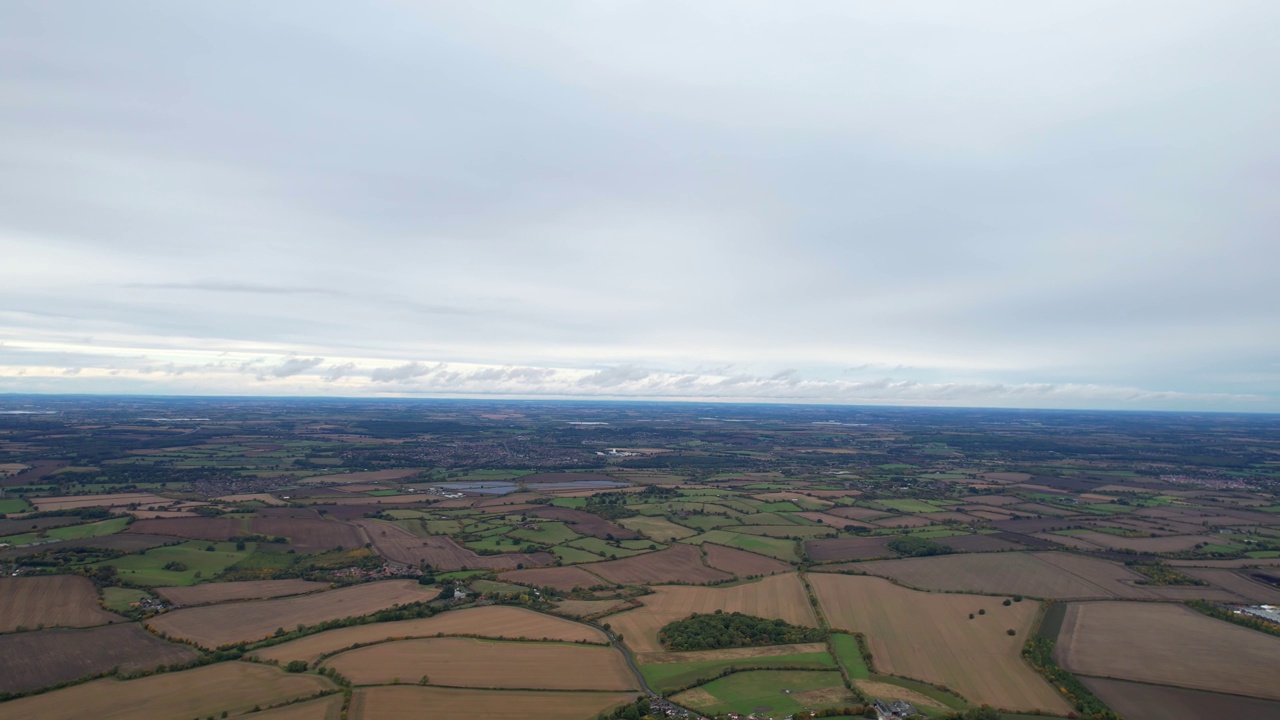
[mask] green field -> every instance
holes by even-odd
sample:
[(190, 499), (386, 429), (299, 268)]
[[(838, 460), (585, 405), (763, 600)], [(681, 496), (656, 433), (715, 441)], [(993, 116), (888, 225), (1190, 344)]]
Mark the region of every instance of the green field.
[(566, 564), (588, 563), (603, 560), (604, 558), (586, 551), (565, 545), (560, 545), (551, 549), (551, 552), (561, 559)]
[(149, 593), (139, 589), (110, 586), (102, 589), (103, 603), (107, 609), (118, 612), (127, 612), (133, 603), (152, 597)]
[[(96, 563), (95, 566), (111, 565), (115, 567), (121, 580), (145, 586), (184, 586), (211, 579), (251, 554), (257, 543), (247, 543), (244, 551), (235, 550), (236, 544), (229, 542), (210, 543), (202, 540), (188, 542), (177, 545), (155, 548), (142, 553)], [(173, 561), (186, 566), (186, 570), (167, 570), (163, 567)], [(213, 551), (205, 550), (211, 545), (215, 547)]]
[(763, 657), (716, 660), (682, 663), (664, 663), (639, 665), (641, 672), (650, 685), (662, 693), (670, 693), (715, 677), (727, 669), (745, 670), (763, 667), (789, 667), (819, 669), (830, 669), (836, 667), (833, 660), (827, 652), (815, 652)]
[[(843, 705), (853, 700), (834, 702), (819, 702), (812, 705), (805, 704), (804, 691), (837, 688), (844, 688), (840, 674), (834, 671), (759, 670), (736, 673), (713, 681), (697, 688), (713, 697), (713, 701), (692, 707), (707, 714), (736, 713), (762, 713), (775, 718), (806, 710)], [(682, 697), (678, 695), (674, 698), (678, 703)]]
[(869, 678), (871, 673), (860, 652), (855, 636), (843, 633), (832, 633), (831, 638), (831, 644), (838, 660), (850, 678), (855, 680)]
[(654, 540), (661, 542), (685, 538), (697, 533), (693, 530), (661, 517), (638, 516), (620, 520), (618, 524), (629, 529), (634, 530)]
[(642, 554), (648, 550), (633, 550), (615, 546), (602, 539), (594, 537), (584, 537), (566, 544), (568, 546), (600, 555), (609, 558), (622, 558)]
[(20, 498), (5, 498), (0, 500), (0, 514), (19, 513), (25, 512), (31, 509), (31, 506), (24, 500)]
[(569, 508), (583, 508), (586, 504), (586, 498), (556, 498), (551, 501), (549, 505)]
[(568, 527), (567, 523), (559, 522), (540, 522), (535, 525), (535, 529), (517, 529), (509, 533), (510, 537), (548, 545), (555, 545), (579, 539), (580, 535)]

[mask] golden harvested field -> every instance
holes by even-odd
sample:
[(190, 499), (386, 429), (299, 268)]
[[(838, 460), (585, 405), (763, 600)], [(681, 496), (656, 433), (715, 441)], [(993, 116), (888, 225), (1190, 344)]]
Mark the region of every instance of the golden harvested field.
[(706, 543), (701, 546), (706, 555), (706, 563), (712, 567), (740, 577), (755, 575), (766, 575), (792, 571), (792, 566), (786, 562), (747, 551), (728, 547), (712, 543)]
[(730, 574), (709, 567), (703, 563), (700, 548), (677, 543), (664, 550), (612, 561), (593, 563), (590, 571), (610, 581), (621, 584), (645, 584), (680, 581), (694, 583), (701, 583), (732, 578)]
[(462, 717), (489, 720), (566, 720), (594, 718), (598, 714), (633, 700), (638, 693), (505, 691), (463, 690), (406, 685), (400, 686), (356, 689), (353, 696), (350, 713), (351, 720), (423, 720), (425, 707), (432, 709), (431, 717)]
[(768, 657), (826, 652), (828, 646), (824, 643), (809, 643), (807, 644), (775, 645), (758, 647), (730, 648), (700, 651), (643, 653), (636, 656), (636, 662), (643, 665), (658, 664), (688, 663), (723, 660), (754, 659)]
[(252, 720), (340, 720), (342, 703), (342, 697), (339, 693), (314, 700), (297, 703), (274, 709), (251, 714)]
[(192, 606), (240, 600), (262, 599), (302, 594), (328, 588), (330, 584), (294, 579), (272, 580), (208, 583), (184, 587), (167, 587), (157, 588), (156, 592), (173, 604), (179, 606)]
[(415, 683), (425, 674), (433, 684), (456, 687), (564, 690), (633, 690), (637, 683), (618, 649), (611, 647), (557, 643), (500, 641), (468, 638), (427, 638), (387, 642), (347, 651), (325, 661), (324, 666), (335, 668), (356, 685), (390, 684), (398, 677), (405, 683)]
[(129, 681), (103, 679), (42, 694), (0, 703), (0, 720), (84, 720), (87, 716), (99, 720), (136, 720), (140, 718), (173, 719), (218, 716), (224, 711), (238, 716), (258, 705), (263, 707), (311, 695), (334, 687), (328, 680), (313, 674), (289, 674), (277, 668), (247, 662), (223, 662), (192, 670), (161, 674)]
[(650, 539), (660, 542), (667, 542), (693, 536), (698, 532), (660, 517), (637, 516), (619, 520), (618, 524), (640, 533)]
[(327, 631), (256, 651), (256, 657), (265, 660), (274, 660), (284, 664), (296, 659), (313, 662), (324, 656), (357, 644), (372, 643), (390, 639), (403, 639), (434, 636), (441, 633), (445, 635), (474, 635), (495, 638), (588, 642), (602, 644), (609, 642), (604, 633), (593, 627), (522, 608), (495, 605), (446, 612), (429, 618), (354, 626)]
[(40, 625), (47, 627), (87, 627), (101, 625), (113, 621), (125, 622), (123, 618), (104, 610), (98, 605), (96, 589), (86, 577), (68, 575), (0, 578), (0, 632), (10, 632), (21, 626), (34, 630)]
[(169, 505), (177, 501), (148, 493), (80, 495), (34, 498), (29, 499), (39, 512), (90, 507), (122, 507), (130, 504), (137, 503), (143, 506), (156, 505)]
[(1280, 700), (1280, 683), (1275, 682), (1275, 667), (1280, 655), (1280, 638), (1208, 617), (1183, 606), (1161, 603), (1092, 602), (1070, 604), (1057, 645), (1061, 665), (1078, 674), (1137, 681)]
[[(1055, 690), (1022, 660), (1020, 653), (1038, 609), (1038, 603), (1023, 602), (1004, 607), (999, 598), (913, 591), (876, 577), (811, 574), (809, 580), (832, 628), (865, 633), (877, 670), (948, 686), (971, 701), (1008, 709), (1053, 711), (1064, 714), (1070, 709)], [(1008, 636), (1007, 629), (1015, 629), (1016, 636)], [(986, 609), (986, 615), (976, 615), (979, 609)]]
[(818, 622), (798, 574), (773, 575), (757, 581), (725, 588), (713, 588), (686, 586), (664, 586), (654, 588), (655, 593), (637, 598), (645, 604), (640, 608), (605, 617), (614, 632), (624, 635), (625, 644), (636, 653), (660, 652), (664, 650), (657, 639), (658, 630), (667, 624), (695, 613), (709, 613), (719, 610), (738, 612), (771, 619), (778, 618), (797, 625), (817, 627)]
[(299, 624), (312, 625), (328, 620), (367, 615), (395, 605), (434, 599), (440, 590), (433, 587), (425, 587), (408, 580), (391, 580), (353, 586), (304, 596), (180, 609), (154, 617), (148, 622), (152, 629), (211, 648), (270, 637), (278, 628), (292, 629)]
[(624, 600), (609, 599), (605, 600), (566, 600), (556, 603), (555, 610), (557, 614), (580, 618), (597, 616), (630, 608), (632, 604)]

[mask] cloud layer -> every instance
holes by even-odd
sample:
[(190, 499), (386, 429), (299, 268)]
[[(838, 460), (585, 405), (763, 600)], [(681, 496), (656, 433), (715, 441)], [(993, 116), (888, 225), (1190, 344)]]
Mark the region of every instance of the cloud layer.
[(1280, 411), (1280, 305), (1274, 298), (1280, 180), (1279, 5), (1239, 1), (1205, 4), (1071, 2), (863, 5), (840, 2), (576, 3), (383, 4), (358, 8), (336, 3), (21, 3), (0, 8), (0, 392), (166, 392), (279, 394), (464, 394)]

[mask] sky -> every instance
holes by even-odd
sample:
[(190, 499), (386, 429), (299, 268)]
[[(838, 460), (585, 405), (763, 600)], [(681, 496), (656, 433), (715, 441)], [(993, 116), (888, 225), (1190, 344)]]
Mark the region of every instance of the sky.
[(0, 5), (0, 393), (636, 398), (865, 404), (1280, 412), (1280, 43), (1280, 3), (1236, 0), (858, 3), (721, 1), (177, 2), (11, 0)]

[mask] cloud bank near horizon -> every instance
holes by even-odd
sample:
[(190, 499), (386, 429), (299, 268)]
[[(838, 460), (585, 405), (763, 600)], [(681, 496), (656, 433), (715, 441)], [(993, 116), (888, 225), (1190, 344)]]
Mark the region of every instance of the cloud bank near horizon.
[(456, 395), (1280, 411), (1280, 305), (1274, 300), (1280, 103), (1280, 6), (1234, 0), (1202, 6), (1096, 0), (871, 6), (817, 0), (797, 6), (744, 2), (382, 4), (359, 8), (328, 2), (156, 4), (130, 1), (8, 4), (0, 16), (0, 392), (106, 392), (319, 395)]

